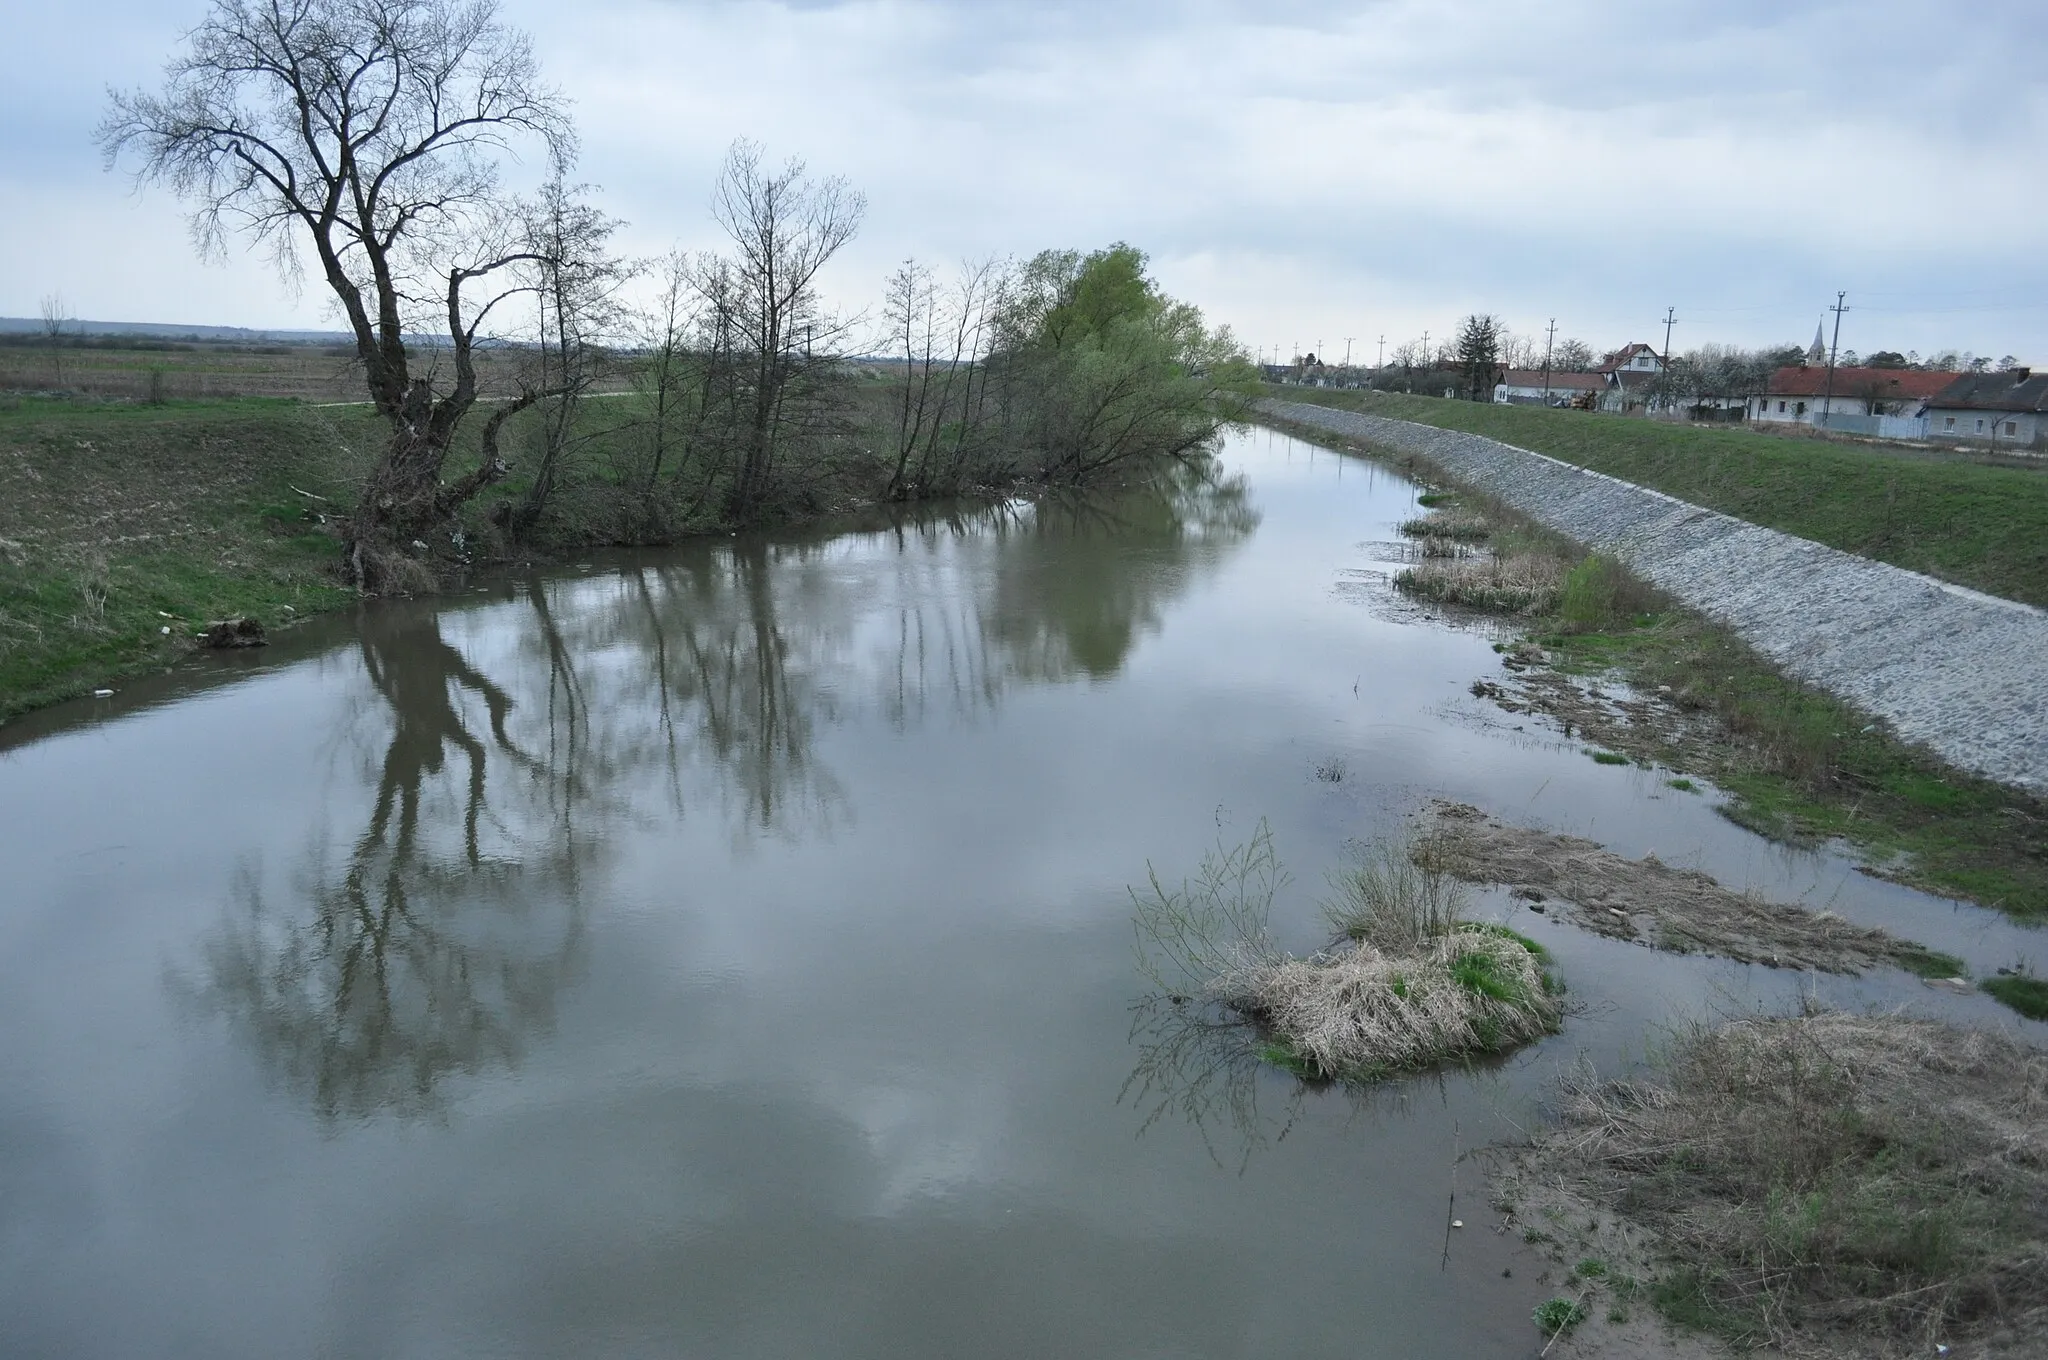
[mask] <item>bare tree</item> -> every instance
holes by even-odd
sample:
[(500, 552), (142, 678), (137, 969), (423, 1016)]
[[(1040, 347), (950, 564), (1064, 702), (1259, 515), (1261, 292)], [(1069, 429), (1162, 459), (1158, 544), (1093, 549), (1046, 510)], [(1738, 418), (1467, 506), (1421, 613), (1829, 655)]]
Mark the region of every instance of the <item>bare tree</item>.
[[(541, 82), (529, 40), (499, 23), (494, 0), (217, 0), (168, 68), (161, 92), (116, 93), (97, 135), (110, 166), (134, 154), (139, 182), (164, 183), (192, 205), (192, 228), (201, 251), (218, 254), (233, 233), (263, 245), (289, 274), (306, 246), (353, 334), (371, 399), (391, 432), (347, 530), (347, 563), (353, 578), (369, 590), (391, 588), (423, 574), (406, 564), (405, 543), (444, 528), (458, 507), (507, 472), (496, 442), (505, 418), (540, 395), (530, 390), (490, 415), (477, 465), (449, 482), (441, 477), (457, 428), (479, 398), (473, 350), (496, 306), (519, 287), (508, 277), (533, 259), (500, 183), (499, 161), (518, 144), (537, 145), (558, 169), (573, 161), (575, 140), (562, 95)], [(438, 392), (432, 372), (418, 373), (404, 337), (409, 324), (443, 330), (454, 382)]]
[(1567, 339), (1557, 343), (1553, 352), (1552, 369), (1558, 372), (1587, 372), (1592, 368), (1595, 357), (1590, 348), (1581, 340)]
[(791, 159), (778, 170), (764, 169), (762, 147), (744, 139), (733, 143), (713, 197), (713, 214), (736, 248), (731, 271), (719, 280), (730, 287), (721, 305), (728, 308), (747, 399), (737, 475), (729, 493), (728, 512), (741, 521), (758, 513), (770, 493), (781, 447), (792, 432), (814, 425), (825, 368), (818, 361), (846, 331), (847, 323), (826, 313), (816, 288), (820, 270), (853, 237), (865, 212), (865, 198), (839, 177), (812, 181), (801, 161)]
[(533, 471), (527, 491), (517, 504), (503, 506), (505, 525), (518, 535), (537, 524), (575, 452), (601, 433), (579, 421), (583, 398), (601, 381), (610, 362), (610, 343), (624, 330), (627, 314), (619, 293), (638, 271), (634, 265), (613, 255), (608, 244), (621, 223), (602, 214), (586, 200), (587, 188), (566, 186), (558, 174), (525, 209), (523, 229), (538, 323), (536, 340), (521, 378), (520, 395), (535, 402), (538, 414)]
[(65, 329), (70, 320), (61, 294), (49, 294), (40, 299), (40, 315), (41, 329), (50, 348), (55, 375), (55, 386), (62, 388), (62, 340)]
[(903, 379), (897, 394), (896, 449), (886, 494), (896, 500), (960, 491), (974, 445), (978, 443), (988, 377), (983, 361), (995, 326), (994, 307), (1005, 294), (1005, 275), (992, 260), (966, 265), (952, 287), (941, 288), (929, 269), (912, 259), (889, 278), (884, 310), (888, 331), (885, 344), (904, 361)]

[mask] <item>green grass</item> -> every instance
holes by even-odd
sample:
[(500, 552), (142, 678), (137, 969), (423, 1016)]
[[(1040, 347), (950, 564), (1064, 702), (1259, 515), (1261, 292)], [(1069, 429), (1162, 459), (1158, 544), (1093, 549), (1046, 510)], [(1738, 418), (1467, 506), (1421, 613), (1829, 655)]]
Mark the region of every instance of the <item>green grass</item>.
[(1699, 786), (1691, 779), (1682, 777), (1668, 780), (1666, 786), (1676, 791), (1694, 793), (1699, 791)]
[(1553, 1336), (1571, 1329), (1585, 1320), (1587, 1313), (1583, 1306), (1576, 1301), (1560, 1297), (1554, 1297), (1538, 1305), (1533, 1312), (1533, 1320), (1546, 1336)]
[(1484, 435), (1618, 477), (1784, 532), (2017, 600), (2048, 606), (2048, 471), (1908, 456), (1812, 439), (1664, 423), (1605, 414), (1456, 401), (1392, 394), (1273, 387), (1268, 394)]
[(2048, 807), (2014, 790), (1953, 770), (1926, 753), (1898, 742), (1846, 703), (1790, 679), (1720, 627), (1673, 609), (1613, 623), (1608, 630), (1542, 635), (1554, 663), (1567, 672), (1616, 674), (1642, 692), (1667, 691), (1680, 706), (1717, 715), (1735, 738), (1706, 752), (1657, 747), (1638, 753), (1671, 765), (1691, 765), (1732, 796), (1721, 810), (1732, 820), (1776, 839), (1808, 843), (1839, 839), (1890, 865), (1885, 872), (1913, 886), (1985, 903), (2022, 918), (2048, 918)]
[(2048, 981), (2025, 975), (2005, 975), (1988, 979), (1981, 983), (1982, 990), (2028, 1019), (2048, 1021)]
[(1966, 977), (1968, 973), (1967, 965), (1958, 957), (1908, 942), (1902, 942), (1894, 951), (1892, 957), (1899, 967), (1922, 978), (1941, 979)]
[(1596, 750), (1589, 753), (1594, 762), (1604, 765), (1615, 766), (1627, 765), (1631, 763), (1629, 757), (1613, 752), (1601, 750)]
[(1486, 934), (1509, 940), (1519, 945), (1540, 962), (1550, 963), (1553, 956), (1547, 948), (1539, 942), (1503, 924), (1488, 922), (1462, 922), (1457, 929), (1469, 932)]
[[(1612, 677), (1711, 720), (1712, 736), (1685, 738), (1631, 723), (1581, 735), (1615, 749), (1602, 763), (1652, 763), (1713, 781), (1729, 798), (1717, 808), (1732, 820), (1772, 839), (1798, 844), (1843, 842), (1866, 857), (1874, 872), (1921, 889), (1989, 905), (2024, 921), (2048, 920), (2048, 802), (1953, 769), (1921, 749), (1905, 745), (1852, 706), (1786, 676), (1725, 628), (1677, 607), (1615, 564), (1591, 557), (1480, 496), (1499, 538), (1527, 538), (1523, 551), (1568, 563), (1555, 607), (1528, 628), (1550, 666), (1569, 674)], [(1748, 438), (1728, 431), (1693, 430), (1610, 416), (1617, 429), (1643, 431), (1642, 438)], [(1926, 475), (1968, 479), (1994, 473), (2023, 478), (2033, 475), (1965, 464), (1909, 464)], [(1412, 398), (1429, 408), (1462, 408), (1541, 420), (1545, 412)], [(1798, 452), (1838, 456), (1824, 444), (1786, 441)], [(2048, 480), (2008, 484), (2035, 496)], [(1333, 440), (1329, 433), (1288, 425), (1309, 439)], [(1696, 793), (1692, 778), (1678, 778), (1669, 787)], [(2048, 558), (2048, 534), (2040, 534), (2037, 551)], [(1494, 644), (1504, 654), (1527, 645)], [(1323, 404), (1359, 406), (1360, 401), (1332, 400)]]
[(0, 719), (175, 663), (190, 651), (193, 631), (210, 619), (246, 614), (272, 628), (354, 600), (334, 574), (338, 549), (328, 527), (312, 519), (345, 504), (374, 445), (375, 427), (354, 411), (317, 412), (288, 401), (252, 399), (160, 405), (16, 399), (0, 403)]

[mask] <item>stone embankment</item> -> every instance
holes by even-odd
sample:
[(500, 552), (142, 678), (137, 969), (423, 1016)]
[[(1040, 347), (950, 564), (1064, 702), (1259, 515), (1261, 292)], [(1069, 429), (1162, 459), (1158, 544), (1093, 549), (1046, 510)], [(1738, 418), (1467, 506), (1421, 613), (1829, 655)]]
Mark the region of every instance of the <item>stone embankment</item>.
[(1418, 457), (1596, 551), (1611, 555), (1680, 601), (1730, 628), (1787, 672), (1854, 703), (1909, 741), (1923, 744), (1957, 767), (2039, 794), (2048, 793), (2048, 613), (1771, 530), (1558, 459), (1462, 432), (1310, 404), (1268, 400), (1261, 407), (1270, 415)]

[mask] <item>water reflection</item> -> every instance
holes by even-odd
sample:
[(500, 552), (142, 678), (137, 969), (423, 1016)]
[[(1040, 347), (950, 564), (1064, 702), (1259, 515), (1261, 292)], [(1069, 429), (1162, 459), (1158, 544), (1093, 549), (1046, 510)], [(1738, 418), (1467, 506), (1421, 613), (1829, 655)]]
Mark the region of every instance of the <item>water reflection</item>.
[[(1310, 1084), (1278, 1072), (1264, 1059), (1264, 1042), (1254, 1025), (1184, 997), (1154, 994), (1135, 1005), (1130, 1039), (1137, 1051), (1137, 1062), (1117, 1099), (1131, 1104), (1141, 1115), (1140, 1137), (1168, 1117), (1189, 1124), (1199, 1135), (1213, 1161), (1243, 1173), (1257, 1149), (1286, 1136), (1309, 1093)], [(1261, 1113), (1261, 1095), (1273, 1097), (1284, 1090), (1278, 1113)]]
[(328, 1120), (443, 1110), (452, 1078), (508, 1068), (553, 1024), (558, 995), (579, 973), (586, 902), (611, 867), (608, 848), (623, 830), (715, 816), (735, 842), (823, 835), (854, 816), (854, 794), (819, 753), (827, 729), (863, 717), (905, 729), (940, 711), (970, 717), (993, 710), (1010, 684), (1113, 674), (1174, 597), (1257, 525), (1243, 484), (1196, 463), (1135, 492), (899, 518), (879, 533), (744, 538), (670, 553), (598, 578), (527, 578), (507, 586), (496, 608), (463, 613), (400, 603), (365, 610), (359, 638), (360, 688), (341, 725), (337, 784), (284, 887), (252, 863), (239, 874), (192, 989), (256, 1051), (266, 1071)]
[[(390, 715), (366, 822), (338, 864), (323, 834), (279, 897), (267, 891), (260, 866), (244, 865), (232, 890), (232, 910), (206, 947), (200, 996), (252, 1045), (275, 1080), (303, 1096), (323, 1119), (357, 1118), (385, 1110), (417, 1115), (440, 1108), (446, 1079), (515, 1063), (529, 1035), (551, 1025), (556, 995), (578, 968), (584, 931), (581, 887), (585, 866), (602, 842), (578, 833), (576, 791), (549, 760), (522, 748), (507, 729), (516, 702), (443, 639), (437, 614), (411, 607), (366, 614), (360, 644), (364, 675)], [(549, 731), (575, 735), (580, 707), (572, 700), (550, 714)], [(486, 774), (494, 757), (511, 776), (492, 782)]]

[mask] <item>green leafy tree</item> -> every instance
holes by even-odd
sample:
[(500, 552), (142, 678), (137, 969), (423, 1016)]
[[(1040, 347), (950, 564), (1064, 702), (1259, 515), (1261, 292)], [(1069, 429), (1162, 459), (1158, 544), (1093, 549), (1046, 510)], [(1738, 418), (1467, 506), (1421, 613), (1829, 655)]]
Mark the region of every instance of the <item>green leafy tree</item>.
[(1167, 297), (1146, 273), (1144, 253), (1122, 243), (1094, 252), (1048, 251), (1021, 268), (997, 322), (1003, 417), (1016, 436), (1024, 474), (1052, 482), (1082, 483), (1149, 460), (1191, 455), (1223, 425), (1246, 417), (1257, 391), (1257, 369), (1227, 328), (1208, 329), (1197, 307)]

